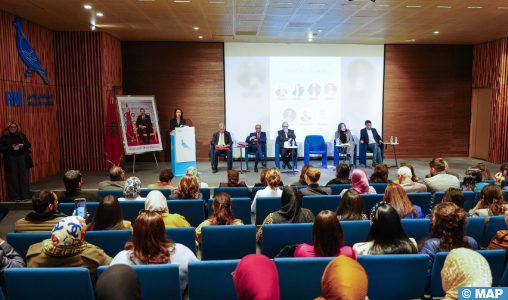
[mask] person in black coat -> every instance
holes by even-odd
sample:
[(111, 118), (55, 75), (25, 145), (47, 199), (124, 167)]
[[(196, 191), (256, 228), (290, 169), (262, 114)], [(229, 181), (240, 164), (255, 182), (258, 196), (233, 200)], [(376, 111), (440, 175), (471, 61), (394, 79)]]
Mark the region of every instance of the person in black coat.
[(372, 124), (370, 120), (365, 120), (365, 128), (360, 131), (360, 143), (366, 144), (367, 150), (373, 152), (373, 167), (383, 162), (382, 151), (382, 146), (383, 142), (381, 137), (375, 128), (372, 128)]
[(10, 201), (17, 201), (31, 198), (28, 177), (29, 169), (33, 167), (33, 162), (30, 156), (31, 151), (30, 150), (31, 145), (28, 139), (21, 131), (17, 123), (13, 122), (9, 122), (2, 135), (0, 142), (0, 152), (3, 153), (3, 160), (9, 196)]
[(141, 107), (140, 112), (140, 116), (139, 114), (136, 120), (137, 134), (141, 137), (142, 143), (143, 144), (149, 144), (150, 142), (150, 136), (153, 131), (153, 125), (151, 121), (151, 119), (149, 115), (145, 114), (145, 109)]
[(218, 164), (218, 158), (219, 154), (225, 154), (227, 157), (228, 170), (232, 170), (232, 139), (230, 133), (226, 131), (223, 123), (219, 123), (219, 131), (213, 134), (211, 143), (214, 147), (213, 154), (212, 172), (215, 173), (219, 170), (217, 168)]
[(187, 123), (186, 119), (183, 118), (183, 112), (181, 109), (177, 108), (174, 112), (174, 116), (170, 121), (170, 127), (169, 131), (172, 132), (175, 128), (185, 126), (187, 125)]
[(255, 161), (255, 166), (254, 168), (255, 172), (258, 172), (258, 162), (261, 161), (264, 168), (266, 166), (265, 159), (263, 150), (266, 146), (266, 132), (261, 132), (261, 124), (255, 124), (255, 132), (250, 133), (246, 140), (249, 145), (249, 152), (256, 152)]
[(294, 131), (295, 130), (288, 129), (288, 122), (283, 122), (282, 127), (283, 129), (278, 131), (279, 144), (281, 156), (283, 162), (283, 166), (281, 167), (291, 169), (292, 167), (290, 163), (291, 158), (291, 154), (293, 150), (294, 149), (290, 149), (284, 148), (284, 142), (288, 141), (289, 142), (293, 144), (295, 143), (296, 137)]

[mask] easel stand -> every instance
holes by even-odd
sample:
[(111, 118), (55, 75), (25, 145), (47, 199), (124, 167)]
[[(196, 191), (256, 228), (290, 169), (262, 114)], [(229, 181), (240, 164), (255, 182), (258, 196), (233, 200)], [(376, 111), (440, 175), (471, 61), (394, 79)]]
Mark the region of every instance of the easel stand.
[[(136, 153), (134, 153), (133, 156), (133, 161), (132, 170), (133, 174), (135, 173), (136, 159)], [(158, 168), (159, 170), (159, 167), (158, 162), (156, 157), (155, 152), (151, 152), (153, 155), (157, 170)], [(149, 152), (144, 152), (146, 153), (138, 153), (140, 154), (144, 154)]]

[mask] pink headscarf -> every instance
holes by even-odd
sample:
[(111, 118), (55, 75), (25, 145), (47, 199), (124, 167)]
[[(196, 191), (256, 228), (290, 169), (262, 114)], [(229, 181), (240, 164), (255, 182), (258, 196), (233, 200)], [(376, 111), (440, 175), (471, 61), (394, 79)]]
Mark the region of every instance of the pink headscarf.
[(239, 300), (280, 300), (280, 293), (278, 275), (277, 269), (273, 261), (263, 255), (257, 254), (251, 254), (242, 258), (238, 264), (233, 276), (233, 280), (235, 285), (237, 296)]
[(369, 186), (367, 177), (366, 173), (362, 170), (358, 169), (355, 169), (352, 173), (351, 177), (352, 183), (352, 188), (358, 192), (360, 194), (367, 194), (369, 191)]

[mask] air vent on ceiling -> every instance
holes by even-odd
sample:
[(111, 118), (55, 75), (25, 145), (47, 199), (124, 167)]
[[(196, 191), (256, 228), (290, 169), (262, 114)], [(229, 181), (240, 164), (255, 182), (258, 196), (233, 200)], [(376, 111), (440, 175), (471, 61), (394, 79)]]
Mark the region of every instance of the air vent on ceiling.
[(236, 35), (249, 36), (253, 36), (257, 35), (257, 31), (236, 31)]

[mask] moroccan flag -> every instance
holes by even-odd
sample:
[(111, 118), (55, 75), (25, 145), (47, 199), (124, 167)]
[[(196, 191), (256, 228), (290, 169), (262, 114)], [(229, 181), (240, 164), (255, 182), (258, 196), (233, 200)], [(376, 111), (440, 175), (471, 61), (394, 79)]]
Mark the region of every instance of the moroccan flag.
[(108, 100), (106, 122), (105, 132), (104, 151), (108, 162), (115, 166), (119, 166), (122, 156), (122, 144), (119, 125), (119, 121), (117, 109), (115, 103), (115, 99), (112, 95), (112, 91), (108, 91)]

